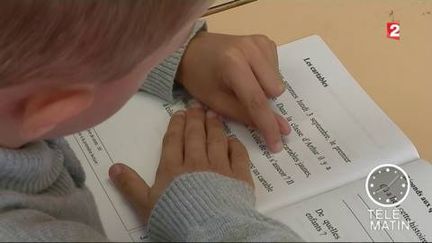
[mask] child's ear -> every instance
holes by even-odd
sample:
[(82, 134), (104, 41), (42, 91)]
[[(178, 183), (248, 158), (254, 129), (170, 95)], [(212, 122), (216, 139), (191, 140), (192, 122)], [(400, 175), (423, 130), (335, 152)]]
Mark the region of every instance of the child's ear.
[(93, 103), (94, 95), (93, 87), (85, 86), (66, 89), (43, 91), (33, 95), (26, 99), (22, 107), (22, 115), (21, 136), (28, 141), (34, 140), (50, 132), (60, 124), (70, 119), (84, 111)]

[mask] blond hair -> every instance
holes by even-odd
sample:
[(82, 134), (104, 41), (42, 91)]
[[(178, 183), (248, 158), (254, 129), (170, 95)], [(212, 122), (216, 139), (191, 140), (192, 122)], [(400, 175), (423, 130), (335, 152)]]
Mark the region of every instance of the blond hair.
[(31, 80), (59, 80), (71, 82), (108, 81), (121, 77), (130, 71), (133, 67), (165, 42), (180, 29), (183, 24), (189, 20), (191, 13), (202, 6), (203, 1), (184, 0), (12, 0), (1, 0), (0, 5), (0, 88), (18, 83), (27, 82)]

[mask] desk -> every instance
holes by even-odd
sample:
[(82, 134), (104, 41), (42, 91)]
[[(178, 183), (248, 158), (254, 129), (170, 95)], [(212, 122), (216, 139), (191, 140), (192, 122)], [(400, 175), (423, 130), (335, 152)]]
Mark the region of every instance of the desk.
[[(267, 35), (280, 45), (313, 34), (320, 35), (353, 76), (374, 100), (404, 132), (416, 146), (422, 158), (432, 162), (432, 5), (432, 1), (394, 0), (324, 0), (317, 1), (306, 0), (260, 0), (207, 17), (210, 32), (216, 32), (243, 35), (259, 33)], [(400, 33), (401, 37), (399, 41), (386, 38), (386, 22), (399, 21), (401, 26)]]

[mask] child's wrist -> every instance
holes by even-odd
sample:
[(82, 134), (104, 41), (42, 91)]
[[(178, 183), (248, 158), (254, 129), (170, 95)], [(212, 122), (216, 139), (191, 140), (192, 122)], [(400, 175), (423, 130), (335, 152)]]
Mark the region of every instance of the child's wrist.
[(179, 231), (185, 234), (190, 230), (215, 217), (233, 213), (242, 214), (254, 209), (255, 199), (253, 188), (247, 183), (211, 172), (195, 172), (178, 176), (163, 193), (156, 204), (150, 215), (148, 228), (151, 239), (168, 240), (179, 236), (169, 235), (179, 233)]

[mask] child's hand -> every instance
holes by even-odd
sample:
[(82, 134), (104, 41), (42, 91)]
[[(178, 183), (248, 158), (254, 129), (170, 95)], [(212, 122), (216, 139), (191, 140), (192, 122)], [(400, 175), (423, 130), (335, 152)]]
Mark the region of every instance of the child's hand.
[(273, 112), (269, 104), (268, 98), (279, 96), (285, 90), (278, 69), (278, 60), (276, 46), (273, 41), (264, 36), (236, 36), (201, 32), (191, 41), (183, 57), (177, 79), (188, 91), (193, 96), (217, 112), (225, 116), (252, 126), (260, 130), (271, 151), (278, 152), (282, 149), (281, 134), (288, 134), (290, 130), (287, 121)]
[(154, 185), (150, 188), (143, 179), (134, 171), (125, 165), (117, 164), (110, 168), (110, 176), (112, 180), (117, 187), (126, 198), (135, 208), (142, 218), (147, 222), (151, 211), (162, 193), (177, 176), (187, 173), (203, 171), (215, 172), (225, 176), (241, 180), (253, 186), (253, 182), (249, 168), (249, 159), (248, 154), (244, 146), (236, 139), (229, 139), (225, 136), (222, 125), (215, 113), (208, 111), (206, 115), (202, 108), (196, 106), (186, 111), (182, 111), (175, 113), (172, 117), (163, 141), (162, 153)]

